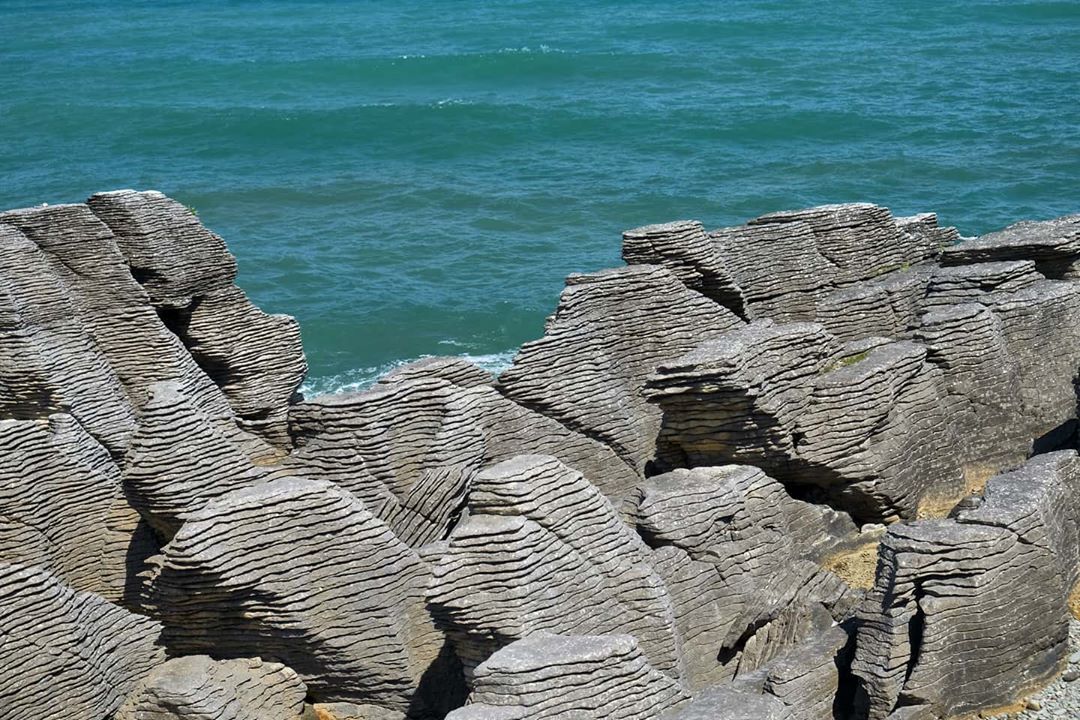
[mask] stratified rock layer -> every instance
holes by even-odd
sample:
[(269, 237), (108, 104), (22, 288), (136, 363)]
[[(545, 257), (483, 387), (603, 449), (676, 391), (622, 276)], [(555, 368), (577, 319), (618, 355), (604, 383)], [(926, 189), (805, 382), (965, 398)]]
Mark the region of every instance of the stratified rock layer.
[(862, 680), (870, 720), (886, 718), (897, 705), (928, 705), (941, 716), (957, 715), (988, 707), (1003, 706), (1049, 680), (1063, 668), (1069, 651), (1066, 597), (1077, 579), (1077, 518), (1065, 508), (1075, 508), (1080, 487), (1080, 463), (1074, 450), (1035, 457), (1018, 470), (997, 476), (988, 482), (983, 500), (951, 520), (932, 520), (891, 527), (882, 543), (877, 581), (862, 610), (853, 672)]
[(197, 655), (173, 659), (158, 667), (141, 680), (115, 715), (115, 720), (299, 720), (302, 713), (306, 688), (296, 673), (281, 664), (264, 662), (260, 659), (240, 659), (216, 661), (206, 656)]
[(289, 316), (263, 314), (234, 283), (237, 264), (220, 237), (204, 228), (192, 211), (158, 192), (138, 192), (127, 190), (93, 195), (88, 201), (89, 208), (115, 233), (117, 244), (130, 264), (131, 270), (173, 331), (177, 333), (201, 367), (223, 391), (235, 413), (242, 418), (246, 427), (281, 445), (287, 442), (286, 425), (287, 405), (308, 370), (300, 342), (299, 325)]
[(139, 568), (130, 566), (155, 550), (144, 533), (137, 531), (138, 517), (124, 498), (119, 469), (112, 463), (108, 451), (96, 442), (70, 415), (51, 415), (47, 425), (31, 420), (0, 420), (0, 561), (39, 566), (74, 589), (96, 592), (116, 602), (124, 598), (130, 573)]
[(933, 494), (958, 495), (962, 489), (960, 468), (956, 461), (954, 429), (950, 421), (941, 371), (927, 362), (927, 348), (912, 342), (884, 342), (844, 348), (818, 324), (781, 324), (762, 321), (704, 344), (681, 358), (661, 365), (649, 381), (648, 396), (664, 410), (664, 425), (659, 442), (660, 452), (672, 466), (743, 462), (763, 467), (783, 481), (823, 486), (846, 508), (867, 519), (913, 517), (920, 503)]
[(453, 640), (457, 654), (470, 670), (513, 640), (540, 631), (567, 634), (629, 633), (635, 636), (655, 669), (678, 678), (683, 673), (680, 643), (672, 604), (663, 581), (650, 564), (648, 547), (622, 523), (610, 502), (580, 475), (549, 456), (521, 456), (481, 471), (473, 481), (469, 517), (455, 529), (436, 566), (427, 597), (432, 614)]
[(34, 567), (0, 563), (0, 595), (3, 599), (3, 611), (0, 615), (0, 661), (6, 669), (0, 681), (1, 715), (6, 718), (48, 717), (69, 720), (97, 720), (110, 716), (121, 704), (127, 694), (146, 673), (164, 661), (164, 651), (157, 643), (160, 624), (111, 604), (96, 594), (72, 590), (50, 573)]
[(283, 663), (298, 672), (316, 700), (366, 702), (394, 709), (435, 713), (455, 690), (452, 668), (443, 673), (442, 640), (424, 611), (422, 594), (427, 571), (423, 562), (351, 494), (327, 482), (282, 478), (228, 494), (191, 513), (165, 548), (148, 591), (148, 604), (164, 624), (163, 639), (173, 654), (212, 654), (217, 657), (257, 657)]
[(156, 383), (149, 388), (149, 399), (140, 412), (137, 432), (133, 436), (124, 464), (123, 479), (126, 496), (147, 522), (166, 541), (172, 538), (186, 518), (209, 502), (233, 490), (251, 486), (263, 478), (267, 470), (258, 467), (185, 398), (175, 383)]
[(459, 358), (427, 358), (397, 368), (362, 393), (302, 399), (296, 392), (306, 368), (295, 321), (261, 312), (236, 285), (236, 260), (190, 210), (157, 192), (95, 194), (87, 203), (0, 212), (0, 657), (10, 672), (0, 684), (0, 717), (384, 720), (578, 718), (934, 720), (1005, 705), (1044, 684), (1065, 665), (1068, 609), (1080, 592), (1080, 460), (1076, 455), (1080, 335), (1080, 215), (1019, 225), (967, 240), (928, 213), (901, 218), (870, 204), (829, 205), (767, 215), (711, 233), (697, 220), (646, 226), (623, 234), (624, 267), (570, 278), (542, 338), (526, 345), (499, 379)]
[(641, 265), (569, 277), (555, 314), (548, 321), (544, 337), (522, 346), (509, 369), (499, 377), (499, 385), (508, 397), (610, 446), (633, 469), (641, 474), (654, 453), (654, 442), (660, 421), (660, 411), (646, 403), (640, 391), (656, 364), (684, 353), (702, 340), (742, 325), (736, 315), (683, 286), (671, 272), (658, 266)]
[(513, 643), (494, 654), (475, 670), (473, 689), (467, 706), (450, 714), (447, 720), (537, 720), (573, 717), (583, 720), (617, 718), (629, 720), (651, 720), (690, 699), (671, 678), (651, 668), (632, 637), (618, 634), (599, 636), (570, 636), (541, 633)]

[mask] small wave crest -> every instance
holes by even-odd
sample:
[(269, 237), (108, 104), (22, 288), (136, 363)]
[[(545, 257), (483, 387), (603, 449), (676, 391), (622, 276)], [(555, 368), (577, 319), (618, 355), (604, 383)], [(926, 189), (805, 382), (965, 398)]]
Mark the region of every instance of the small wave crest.
[[(433, 356), (428, 354), (414, 358), (399, 360), (380, 365), (352, 369), (333, 375), (307, 378), (299, 390), (307, 398), (328, 394), (337, 394), (360, 391), (371, 386), (381, 377), (401, 366)], [(496, 375), (508, 368), (516, 352), (516, 349), (486, 354), (474, 354), (462, 353), (448, 356), (460, 358)]]
[(524, 46), (516, 48), (508, 47), (504, 47), (497, 51), (500, 54), (566, 54), (565, 50), (551, 47), (545, 44), (541, 44), (535, 48)]

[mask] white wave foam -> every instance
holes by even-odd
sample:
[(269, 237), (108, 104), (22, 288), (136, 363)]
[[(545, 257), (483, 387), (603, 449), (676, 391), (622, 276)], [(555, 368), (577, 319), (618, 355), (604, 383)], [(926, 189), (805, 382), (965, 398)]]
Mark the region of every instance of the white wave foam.
[(558, 54), (566, 54), (565, 50), (551, 47), (545, 44), (541, 44), (535, 49), (528, 46), (523, 46), (518, 48), (506, 47), (499, 49), (497, 52), (501, 54), (547, 54), (551, 53)]
[[(337, 394), (360, 391), (369, 387), (384, 375), (401, 366), (426, 358), (433, 357), (432, 355), (423, 355), (418, 357), (390, 362), (382, 365), (356, 368), (332, 376), (308, 377), (299, 390), (307, 398), (327, 394)], [(448, 356), (463, 359), (493, 374), (497, 375), (508, 367), (517, 351), (513, 349), (489, 354), (477, 354), (461, 353)], [(462, 345), (454, 341), (443, 341), (439, 344), (454, 345)]]

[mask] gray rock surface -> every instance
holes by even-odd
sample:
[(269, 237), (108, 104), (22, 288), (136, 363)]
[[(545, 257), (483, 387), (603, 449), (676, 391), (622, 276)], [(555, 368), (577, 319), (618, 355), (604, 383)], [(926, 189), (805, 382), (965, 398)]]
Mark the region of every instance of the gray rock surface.
[(520, 456), (488, 468), (476, 475), (470, 496), (468, 517), (454, 530), (433, 571), (434, 576), (427, 593), (428, 605), (438, 625), (446, 630), (469, 674), (501, 647), (536, 632), (581, 635), (624, 633), (634, 635), (654, 669), (680, 679), (684, 671), (674, 610), (664, 582), (651, 565), (649, 548), (621, 520), (611, 503), (581, 475), (549, 456)]
[(862, 609), (853, 673), (862, 680), (871, 718), (886, 718), (896, 705), (930, 705), (942, 716), (1007, 705), (1050, 680), (1063, 669), (1068, 650), (1067, 597), (1077, 578), (1077, 522), (1072, 512), (1080, 486), (1080, 464), (1075, 451), (1064, 451), (1035, 457), (1019, 469), (990, 479), (981, 504), (957, 514), (956, 520), (935, 520), (891, 527), (883, 540), (876, 584)]
[[(542, 338), (525, 345), (499, 380), (460, 358), (429, 358), (397, 368), (363, 393), (302, 399), (296, 392), (306, 368), (296, 323), (258, 310), (235, 284), (235, 259), (187, 208), (153, 191), (97, 194), (86, 203), (0, 212), (0, 654), (10, 671), (0, 683), (0, 717), (436, 720), (627, 717), (819, 720), (933, 720), (1017, 703), (1068, 668), (1068, 610), (1080, 606), (1080, 462), (1075, 451), (1080, 360), (1080, 216), (1023, 223), (968, 241), (927, 213), (898, 219), (874, 204), (830, 205), (768, 215), (710, 233), (696, 220), (647, 226), (623, 234), (624, 268), (570, 277)], [(1037, 717), (1069, 717), (1077, 671), (1037, 695), (1024, 711)]]
[(328, 482), (283, 478), (227, 494), (190, 513), (179, 531), (163, 549), (148, 590), (147, 605), (164, 624), (163, 640), (172, 654), (212, 654), (216, 657), (258, 657), (287, 665), (300, 674), (315, 700), (361, 702), (422, 714), (443, 709), (455, 693), (454, 664), (443, 652), (443, 639), (424, 610), (422, 594), (428, 571), (424, 563), (350, 493)]
[(657, 448), (670, 466), (745, 463), (760, 466), (782, 481), (822, 486), (846, 509), (867, 521), (915, 516), (920, 504), (933, 495), (962, 495), (962, 470), (957, 462), (955, 430), (950, 421), (942, 372), (927, 362), (927, 348), (908, 341), (843, 346), (819, 324), (797, 323), (781, 325), (762, 320), (704, 344), (682, 357), (660, 365), (648, 381), (647, 396), (664, 410), (664, 422)]
[(1080, 215), (1072, 215), (1046, 221), (1021, 221), (1001, 230), (959, 243), (945, 250), (941, 257), (943, 265), (958, 265), (994, 261), (1025, 260), (1034, 261), (1040, 273), (1050, 278), (1060, 278), (1065, 274), (1076, 259), (1080, 258)]
[(672, 546), (686, 552), (691, 559), (715, 570), (706, 590), (693, 594), (700, 600), (713, 593), (716, 600), (705, 608), (704, 617), (711, 621), (708, 635), (716, 639), (703, 651), (727, 657), (726, 676), (752, 671), (817, 629), (810, 617), (823, 618), (826, 627), (836, 619), (847, 618), (859, 598), (841, 579), (823, 568), (822, 561), (856, 533), (854, 525), (834, 512), (792, 499), (780, 483), (765, 475), (760, 469), (747, 466), (725, 466), (678, 470), (652, 478), (643, 485), (635, 519), (639, 531), (653, 547)]
[(117, 245), (152, 302), (204, 371), (215, 381), (246, 428), (280, 445), (287, 444), (286, 424), (287, 406), (308, 370), (300, 342), (299, 326), (292, 317), (262, 313), (234, 283), (237, 265), (221, 238), (203, 227), (192, 211), (160, 193), (125, 190), (94, 195), (88, 201), (89, 208), (115, 233)]
[(39, 566), (73, 589), (94, 592), (116, 602), (126, 599), (130, 573), (139, 567), (132, 565), (156, 551), (156, 546), (139, 524), (139, 518), (124, 496), (119, 469), (112, 462), (108, 452), (69, 415), (56, 414), (45, 423), (32, 420), (0, 420), (0, 562)]
[(661, 714), (686, 702), (689, 698), (670, 677), (652, 668), (633, 638), (627, 635), (573, 636), (539, 633), (517, 641), (498, 651), (476, 669), (473, 688), (466, 706), (449, 714), (446, 720), (525, 720), (557, 718), (649, 720), (659, 718)]
[(555, 314), (549, 318), (543, 338), (522, 345), (511, 366), (499, 377), (499, 386), (508, 397), (610, 447), (634, 470), (641, 474), (652, 456), (661, 413), (646, 402), (641, 393), (646, 379), (659, 362), (679, 356), (704, 339), (721, 334), (742, 324), (736, 315), (682, 285), (670, 271), (658, 266), (639, 265), (586, 275), (570, 275)]
[(137, 431), (133, 436), (125, 458), (122, 478), (126, 496), (148, 524), (166, 541), (170, 540), (191, 513), (233, 490), (248, 487), (262, 480), (268, 472), (265, 468), (255, 466), (239, 447), (221, 433), (182, 393), (174, 382), (162, 382), (149, 387), (149, 399), (140, 412)]
[(300, 720), (303, 710), (306, 687), (295, 672), (279, 663), (265, 662), (258, 658), (216, 661), (203, 654), (172, 659), (153, 669), (129, 694), (113, 720)]
[(552, 419), (509, 400), (488, 385), (477, 383), (477, 374), (456, 364), (450, 377), (465, 378), (460, 386), (444, 378), (445, 365), (432, 374), (413, 369), (389, 376), (372, 389), (355, 394), (320, 397), (293, 407), (292, 429), (298, 448), (283, 464), (292, 472), (329, 479), (347, 488), (391, 526), (397, 535), (413, 547), (444, 539), (459, 517), (471, 478), (483, 467), (523, 453), (548, 453), (585, 474), (618, 504), (640, 478), (603, 443), (571, 430)]
[(73, 590), (49, 573), (37, 567), (0, 563), (0, 595), (3, 599), (3, 610), (0, 614), (0, 662), (6, 670), (0, 678), (0, 697), (4, 702), (0, 714), (6, 718), (63, 718), (67, 720), (99, 720), (112, 714), (145, 674), (165, 660), (164, 651), (157, 643), (160, 624), (117, 607), (96, 594)]

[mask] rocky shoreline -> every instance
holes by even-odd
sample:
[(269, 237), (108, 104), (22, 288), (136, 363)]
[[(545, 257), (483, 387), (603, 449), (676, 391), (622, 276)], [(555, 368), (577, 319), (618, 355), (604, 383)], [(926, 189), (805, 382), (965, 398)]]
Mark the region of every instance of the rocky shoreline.
[(1058, 679), (1070, 666), (1070, 616), (1080, 575), (1080, 459), (1077, 455), (1077, 377), (1080, 370), (1080, 216), (1023, 223), (977, 238), (963, 238), (929, 214), (901, 218), (871, 204), (834, 205), (764, 215), (740, 226), (710, 231), (690, 220), (624, 232), (623, 267), (570, 277), (541, 339), (525, 344), (498, 379), (458, 358), (433, 358), (401, 367), (362, 392), (306, 398), (297, 393), (307, 369), (294, 319), (261, 312), (235, 285), (236, 264), (223, 242), (183, 206), (156, 192), (117, 191), (76, 204), (0, 212), (0, 599), (0, 657), (10, 670), (0, 682), (0, 719), (39, 716), (94, 720), (189, 718), (529, 720), (547, 718), (928, 720), (990, 714), (1034, 698), (1020, 717), (1071, 717), (1076, 685)]

